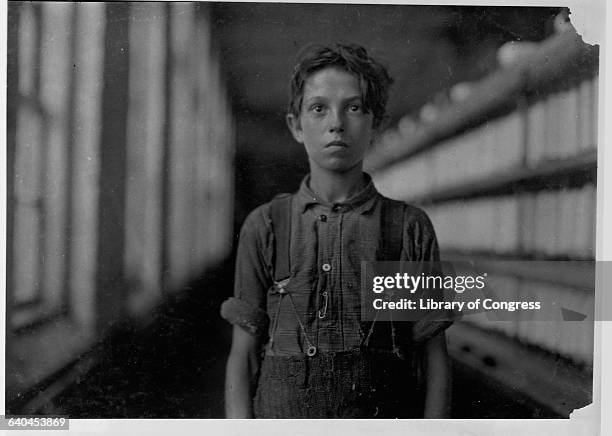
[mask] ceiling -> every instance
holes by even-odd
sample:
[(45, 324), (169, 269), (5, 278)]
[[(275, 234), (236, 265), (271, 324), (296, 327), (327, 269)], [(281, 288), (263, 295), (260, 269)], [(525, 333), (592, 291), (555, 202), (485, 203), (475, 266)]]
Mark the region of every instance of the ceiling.
[(391, 90), (388, 112), (392, 121), (407, 113), (415, 111), (438, 92), (458, 82), (478, 79), (496, 67), (496, 50), (504, 42), (517, 39), (540, 40), (547, 34), (547, 26), (553, 9), (528, 7), (461, 7), (435, 6), (271, 3), (212, 3), (213, 30), (236, 114), (282, 117), (286, 108), (288, 79), (297, 53), (301, 47), (308, 43), (344, 42), (362, 44), (374, 56), (387, 65), (395, 82)]

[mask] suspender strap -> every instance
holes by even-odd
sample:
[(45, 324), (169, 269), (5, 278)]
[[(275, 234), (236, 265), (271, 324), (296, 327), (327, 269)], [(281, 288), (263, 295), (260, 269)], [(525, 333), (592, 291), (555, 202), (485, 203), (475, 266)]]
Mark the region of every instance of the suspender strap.
[(404, 208), (405, 204), (402, 202), (384, 198), (381, 208), (381, 213), (379, 249), (377, 261), (399, 261), (403, 244)]
[[(404, 209), (405, 205), (403, 202), (391, 200), (387, 198), (382, 198), (379, 238), (376, 261), (399, 261), (403, 244)], [(369, 345), (370, 339), (375, 329), (376, 319), (375, 320), (362, 323), (362, 329), (365, 335), (362, 344), (366, 349)], [(395, 337), (395, 329), (392, 322), (390, 323), (391, 335), (391, 343), (389, 344), (395, 352), (399, 353), (396, 348)], [(375, 342), (385, 341), (379, 334)]]
[(270, 206), (270, 217), (272, 222), (274, 238), (274, 281), (279, 282), (289, 277), (291, 272), (290, 267), (290, 251), (291, 229), (291, 213), (292, 195), (288, 194), (282, 194), (272, 199)]

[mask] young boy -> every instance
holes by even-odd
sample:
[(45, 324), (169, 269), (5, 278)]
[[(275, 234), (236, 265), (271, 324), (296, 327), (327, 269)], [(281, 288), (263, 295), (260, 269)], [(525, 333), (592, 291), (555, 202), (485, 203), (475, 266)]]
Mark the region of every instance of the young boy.
[[(327, 47), (314, 46), (303, 52), (294, 70), (287, 124), (295, 140), (304, 145), (309, 159), (310, 171), (297, 192), (274, 201), (284, 202), (287, 219), (281, 220), (273, 201), (257, 208), (247, 218), (241, 231), (236, 266), (235, 296), (222, 305), (222, 315), (234, 325), (232, 346), (227, 365), (226, 384), (226, 411), (229, 418), (331, 418), (412, 417), (441, 418), (447, 416), (449, 379), (444, 329), (449, 323), (429, 323), (417, 327), (418, 323), (360, 322), (361, 260), (439, 261), (437, 241), (430, 221), (420, 209), (384, 198), (376, 190), (370, 178), (362, 169), (364, 156), (383, 120), (391, 79), (384, 67), (370, 57), (361, 46), (336, 44)], [(397, 246), (389, 256), (389, 222), (400, 229), (400, 238), (395, 238)], [(283, 232), (290, 235), (287, 251), (280, 246)], [(278, 268), (285, 261), (288, 277), (278, 277)]]

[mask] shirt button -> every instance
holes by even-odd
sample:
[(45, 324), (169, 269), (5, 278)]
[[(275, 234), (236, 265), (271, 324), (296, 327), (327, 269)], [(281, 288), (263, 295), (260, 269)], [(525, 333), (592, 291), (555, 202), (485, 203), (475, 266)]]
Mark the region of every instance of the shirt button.
[(331, 269), (331, 265), (327, 263), (326, 263), (322, 265), (322, 270), (325, 272), (329, 272)]
[(322, 222), (326, 222), (327, 220), (327, 216), (325, 215), (320, 215), (319, 220)]

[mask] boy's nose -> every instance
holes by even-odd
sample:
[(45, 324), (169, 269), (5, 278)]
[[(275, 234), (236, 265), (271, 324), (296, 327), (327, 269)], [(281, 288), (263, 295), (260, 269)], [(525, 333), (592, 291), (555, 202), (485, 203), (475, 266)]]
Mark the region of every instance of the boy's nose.
[(338, 111), (331, 111), (330, 116), (330, 132), (334, 133), (337, 132), (343, 132), (344, 130), (344, 122), (342, 114)]

